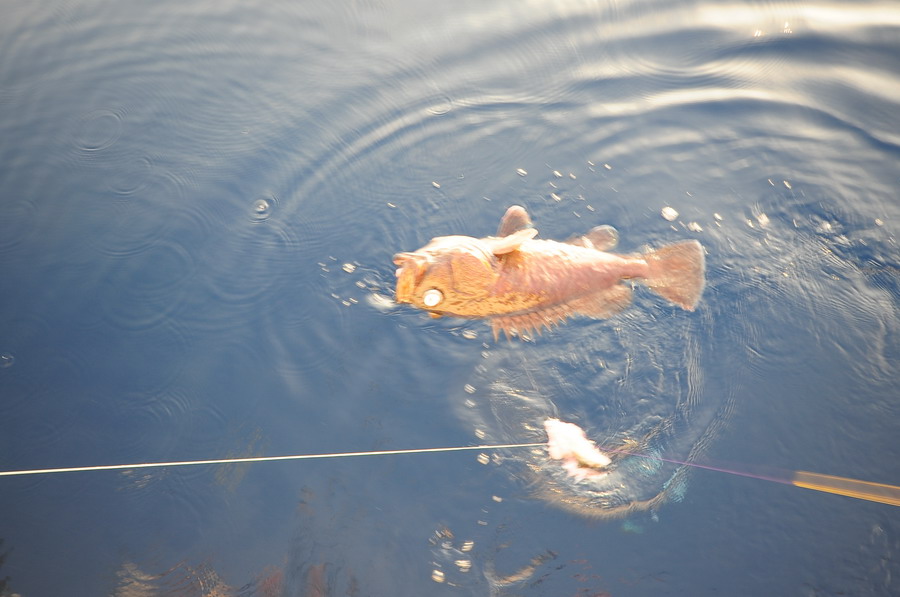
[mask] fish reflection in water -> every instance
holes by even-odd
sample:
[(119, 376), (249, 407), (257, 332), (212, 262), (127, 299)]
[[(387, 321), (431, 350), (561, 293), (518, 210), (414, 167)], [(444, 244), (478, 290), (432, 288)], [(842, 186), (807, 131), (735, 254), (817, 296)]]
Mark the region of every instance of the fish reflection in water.
[(490, 320), (495, 339), (501, 330), (509, 337), (548, 328), (576, 314), (599, 318), (607, 318), (625, 309), (632, 301), (632, 287), (622, 281), (637, 280), (671, 302), (687, 310), (695, 309), (704, 288), (705, 257), (702, 246), (695, 240), (683, 241), (641, 254), (619, 255), (606, 252), (617, 244), (618, 233), (611, 226), (598, 226), (586, 234), (563, 242), (535, 239), (537, 233), (526, 210), (519, 206), (511, 206), (503, 217), (496, 236), (477, 239), (460, 235), (438, 237), (416, 251), (394, 255), (397, 277), (396, 300), (428, 311), (432, 317), (449, 316)]

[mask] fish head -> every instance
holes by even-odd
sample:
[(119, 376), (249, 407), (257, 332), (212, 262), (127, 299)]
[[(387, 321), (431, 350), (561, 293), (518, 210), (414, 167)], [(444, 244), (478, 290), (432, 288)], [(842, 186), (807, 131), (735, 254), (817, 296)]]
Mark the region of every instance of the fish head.
[(396, 299), (398, 303), (406, 303), (427, 311), (435, 317), (446, 315), (466, 317), (479, 316), (473, 306), (491, 293), (496, 280), (496, 258), (487, 246), (479, 239), (463, 236), (436, 237), (418, 251), (395, 254), (393, 261), (398, 267), (397, 272)]

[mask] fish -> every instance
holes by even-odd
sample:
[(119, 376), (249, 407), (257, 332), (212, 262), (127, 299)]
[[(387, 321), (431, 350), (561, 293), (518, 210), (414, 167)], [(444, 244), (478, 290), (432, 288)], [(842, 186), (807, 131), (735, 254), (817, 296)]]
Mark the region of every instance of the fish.
[(631, 305), (633, 292), (632, 280), (639, 282), (670, 302), (691, 312), (699, 303), (705, 284), (705, 252), (698, 240), (686, 240), (638, 254), (621, 255), (607, 252), (618, 244), (618, 233), (611, 225), (596, 226), (586, 234), (559, 241), (536, 238), (538, 232), (524, 206), (513, 205), (505, 212), (495, 236), (480, 238), (458, 235), (436, 237), (416, 251), (396, 253), (392, 262), (397, 266), (395, 300), (425, 311), (435, 318), (448, 317), (489, 320), (496, 342), (502, 331), (508, 339), (542, 332), (576, 315), (600, 319), (611, 317)]

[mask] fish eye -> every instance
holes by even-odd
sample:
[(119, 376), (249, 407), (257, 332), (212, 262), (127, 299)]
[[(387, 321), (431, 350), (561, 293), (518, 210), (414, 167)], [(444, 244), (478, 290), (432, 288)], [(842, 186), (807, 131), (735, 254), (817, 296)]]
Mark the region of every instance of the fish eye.
[(438, 305), (443, 299), (443, 295), (441, 291), (437, 289), (433, 288), (426, 291), (423, 295), (423, 304), (427, 307), (434, 307)]

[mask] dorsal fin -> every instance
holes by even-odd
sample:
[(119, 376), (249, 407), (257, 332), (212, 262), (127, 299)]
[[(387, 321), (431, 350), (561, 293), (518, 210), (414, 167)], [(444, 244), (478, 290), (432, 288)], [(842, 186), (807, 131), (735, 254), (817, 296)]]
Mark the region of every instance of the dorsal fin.
[(607, 225), (601, 225), (593, 228), (584, 235), (572, 237), (563, 242), (567, 244), (604, 251), (612, 248), (616, 246), (618, 242), (618, 233), (614, 227)]
[(508, 208), (502, 219), (499, 227), (496, 236), (502, 238), (528, 228), (533, 228), (530, 217), (525, 209), (517, 204)]

